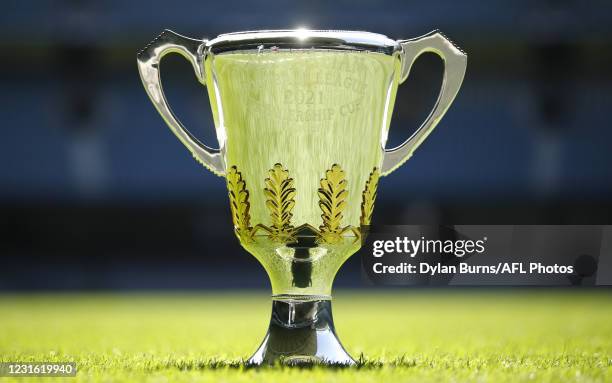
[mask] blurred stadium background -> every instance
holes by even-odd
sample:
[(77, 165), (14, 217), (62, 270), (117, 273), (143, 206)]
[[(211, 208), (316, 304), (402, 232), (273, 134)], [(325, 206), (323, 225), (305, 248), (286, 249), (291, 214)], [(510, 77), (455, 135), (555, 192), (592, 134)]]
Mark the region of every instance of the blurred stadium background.
[[(367, 30), (398, 38), (416, 37), (438, 27), (469, 53), (468, 72), (459, 96), (436, 131), (406, 166), (381, 182), (374, 221), (385, 224), (607, 224), (612, 216), (612, 131), (609, 114), (612, 97), (612, 4), (608, 1), (502, 1), (494, 2), (438, 0), (423, 2), (384, 0), (283, 2), (226, 0), (213, 2), (152, 0), (144, 2), (69, 0), (22, 2), (8, 0), (0, 16), (1, 85), (0, 174), (0, 290), (71, 289), (265, 288), (269, 285), (262, 269), (238, 244), (233, 235), (224, 182), (199, 166), (164, 124), (144, 93), (136, 68), (136, 53), (166, 27), (188, 36), (212, 38), (221, 33), (243, 30), (296, 28)], [(424, 56), (417, 62), (409, 80), (399, 89), (389, 146), (395, 146), (415, 130), (431, 109), (441, 82), (442, 64), (435, 56)], [(213, 124), (206, 92), (198, 84), (188, 63), (180, 57), (168, 57), (163, 66), (166, 94), (177, 115), (203, 141), (214, 147)], [(359, 258), (354, 256), (339, 274), (338, 286), (360, 286)]]

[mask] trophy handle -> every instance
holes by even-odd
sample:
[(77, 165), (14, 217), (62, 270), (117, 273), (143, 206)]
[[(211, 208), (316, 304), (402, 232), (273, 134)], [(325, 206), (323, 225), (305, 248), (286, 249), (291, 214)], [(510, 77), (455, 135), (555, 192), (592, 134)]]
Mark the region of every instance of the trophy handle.
[(444, 77), (439, 95), (432, 111), (424, 122), (415, 133), (399, 146), (389, 150), (385, 149), (381, 175), (386, 176), (396, 169), (411, 157), (413, 153), (434, 129), (446, 112), (457, 94), (463, 80), (467, 64), (467, 54), (458, 47), (440, 32), (436, 30), (418, 38), (399, 41), (402, 48), (401, 55), (401, 65), (400, 84), (405, 81), (415, 60), (423, 53), (432, 52), (438, 55), (444, 62)]
[(211, 148), (203, 144), (184, 127), (169, 107), (162, 88), (159, 68), (161, 59), (168, 53), (178, 53), (189, 61), (193, 67), (197, 78), (204, 86), (206, 81), (202, 61), (202, 49), (206, 41), (193, 39), (182, 36), (170, 30), (165, 30), (141, 51), (137, 54), (137, 60), (140, 76), (147, 93), (155, 107), (172, 131), (191, 153), (195, 159), (215, 174), (221, 176), (225, 174), (224, 164), (220, 150)]

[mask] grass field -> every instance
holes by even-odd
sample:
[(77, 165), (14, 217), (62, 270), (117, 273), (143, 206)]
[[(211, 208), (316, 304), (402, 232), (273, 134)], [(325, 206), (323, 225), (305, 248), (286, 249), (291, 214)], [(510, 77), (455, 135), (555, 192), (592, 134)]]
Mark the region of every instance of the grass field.
[[(65, 378), (66, 381), (237, 382), (431, 382), (527, 382), (601, 382), (612, 381), (612, 295), (609, 290), (583, 291), (518, 290), (481, 293), (470, 290), (448, 291), (403, 290), (392, 293), (338, 292), (334, 302), (334, 315), (339, 335), (348, 351), (355, 357), (363, 356), (362, 367), (332, 370), (321, 368), (303, 369), (284, 367), (246, 369), (238, 363), (256, 349), (266, 330), (270, 307), (269, 299), (264, 292), (244, 293), (175, 294), (120, 294), (0, 295), (0, 359), (4, 361), (75, 361), (79, 369), (77, 378)], [(51, 378), (40, 378), (45, 383)], [(11, 381), (23, 382), (23, 378)]]

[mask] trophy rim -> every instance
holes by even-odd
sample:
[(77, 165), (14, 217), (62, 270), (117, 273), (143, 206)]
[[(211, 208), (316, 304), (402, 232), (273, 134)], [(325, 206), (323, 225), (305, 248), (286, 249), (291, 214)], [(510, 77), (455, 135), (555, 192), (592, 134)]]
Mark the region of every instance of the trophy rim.
[(340, 30), (283, 29), (285, 30), (259, 30), (241, 31), (222, 34), (213, 39), (206, 42), (207, 49), (214, 54), (236, 51), (246, 51), (250, 50), (259, 51), (266, 49), (282, 50), (291, 49), (310, 49), (364, 51), (382, 53), (390, 55), (401, 49), (399, 43), (382, 34), (364, 31)]

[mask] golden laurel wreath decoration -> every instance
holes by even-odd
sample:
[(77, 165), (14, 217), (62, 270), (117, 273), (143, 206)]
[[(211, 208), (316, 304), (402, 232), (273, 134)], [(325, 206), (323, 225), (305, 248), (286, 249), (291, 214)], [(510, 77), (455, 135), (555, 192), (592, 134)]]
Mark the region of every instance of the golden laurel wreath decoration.
[(371, 172), (362, 195), (361, 211), (360, 224), (363, 226), (369, 226), (371, 222), (372, 217), (374, 208), (374, 204), (376, 199), (378, 182), (380, 175), (378, 168), (375, 167), (372, 172)]
[(242, 178), (242, 174), (238, 171), (236, 166), (232, 166), (226, 176), (230, 201), (230, 206), (236, 235), (240, 241), (249, 242), (253, 240), (253, 230), (250, 224), (250, 212), (249, 193), (246, 187), (246, 183)]
[[(348, 183), (345, 174), (340, 165), (335, 164), (325, 172), (325, 177), (320, 180), (320, 187), (317, 191), (321, 212), (322, 224), (317, 229), (308, 224), (296, 227), (291, 223), (296, 194), (294, 179), (289, 176), (289, 171), (277, 162), (268, 172), (269, 176), (265, 179), (263, 192), (266, 197), (266, 205), (269, 211), (271, 225), (269, 226), (260, 223), (252, 227), (250, 223), (250, 209), (249, 194), (245, 181), (236, 166), (232, 166), (227, 174), (227, 181), (232, 219), (237, 237), (244, 244), (253, 242), (258, 231), (264, 231), (271, 241), (279, 243), (294, 243), (298, 240), (295, 235), (300, 228), (306, 227), (317, 233), (317, 243), (337, 244), (342, 242), (345, 237), (351, 236), (359, 240), (362, 236), (360, 229), (349, 225), (342, 227), (343, 213), (347, 206), (348, 190)], [(379, 170), (375, 167), (368, 177), (362, 195), (360, 223), (361, 227), (370, 225), (377, 193), (377, 187), (380, 176)]]

